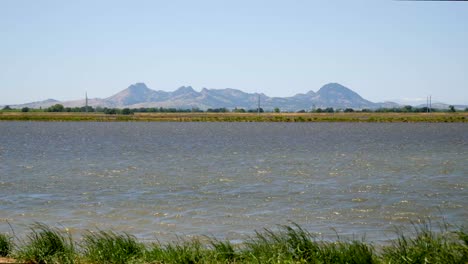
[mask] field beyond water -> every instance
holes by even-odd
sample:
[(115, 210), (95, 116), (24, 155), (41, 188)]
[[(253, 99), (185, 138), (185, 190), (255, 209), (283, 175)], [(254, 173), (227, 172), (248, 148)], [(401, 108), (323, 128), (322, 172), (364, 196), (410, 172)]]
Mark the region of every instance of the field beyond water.
[(298, 225), (280, 226), (276, 230), (265, 229), (239, 244), (207, 237), (203, 239), (183, 240), (165, 244), (158, 243), (144, 244), (138, 241), (134, 236), (124, 233), (117, 233), (110, 231), (89, 231), (79, 241), (75, 241), (67, 229), (59, 229), (38, 223), (34, 224), (26, 238), (13, 240), (11, 236), (0, 233), (0, 263), (357, 263), (468, 263), (468, 233), (462, 228), (449, 232), (446, 225), (435, 232), (430, 222), (423, 221), (414, 225), (414, 229), (408, 233), (400, 230), (398, 237), (387, 245), (377, 248), (371, 243), (358, 239), (350, 240), (338, 238), (334, 241), (321, 240)]
[(0, 121), (95, 121), (99, 122), (120, 121), (164, 122), (468, 122), (468, 112), (450, 113), (263, 113), (259, 114), (253, 113), (136, 113), (132, 115), (111, 115), (100, 113), (61, 113), (39, 112), (0, 112)]

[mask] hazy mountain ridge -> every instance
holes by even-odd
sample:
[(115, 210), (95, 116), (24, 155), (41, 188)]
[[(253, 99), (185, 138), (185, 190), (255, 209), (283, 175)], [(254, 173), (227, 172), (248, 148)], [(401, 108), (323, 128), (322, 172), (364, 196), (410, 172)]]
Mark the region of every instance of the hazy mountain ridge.
[[(95, 98), (88, 100), (88, 104), (94, 107), (99, 106), (103, 107), (122, 108), (159, 107), (185, 109), (198, 108), (204, 110), (211, 108), (225, 108), (232, 109), (237, 108), (252, 109), (256, 109), (258, 104), (258, 99), (260, 96), (260, 106), (266, 110), (271, 110), (277, 107), (284, 111), (288, 111), (309, 110), (315, 108), (321, 108), (332, 107), (336, 109), (352, 108), (357, 109), (362, 109), (366, 108), (373, 109), (384, 107), (397, 107), (402, 106), (394, 102), (375, 103), (363, 98), (357, 93), (350, 89), (338, 83), (330, 83), (323, 86), (316, 92), (310, 91), (306, 93), (302, 93), (289, 97), (270, 97), (262, 93), (247, 93), (240, 90), (231, 88), (219, 89), (211, 89), (203, 88), (200, 92), (196, 91), (190, 86), (183, 86), (171, 92), (153, 90), (149, 88), (143, 83), (136, 83), (131, 85), (127, 88), (111, 96), (103, 99)], [(47, 107), (57, 103), (61, 103), (66, 107), (78, 107), (86, 105), (84, 99), (60, 102), (60, 101), (49, 99), (45, 101), (11, 106), (15, 108), (28, 107), (34, 108)]]
[(53, 99), (45, 99), (47, 100), (33, 102), (21, 105), (14, 105), (11, 107), (16, 108), (28, 107), (31, 108), (39, 108), (43, 107), (44, 108), (49, 107), (55, 104), (60, 103), (60, 101)]

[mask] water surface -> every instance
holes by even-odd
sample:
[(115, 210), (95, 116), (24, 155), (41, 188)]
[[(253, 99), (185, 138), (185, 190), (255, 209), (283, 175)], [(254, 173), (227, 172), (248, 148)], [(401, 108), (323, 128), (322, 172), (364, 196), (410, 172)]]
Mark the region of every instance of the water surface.
[(168, 240), (178, 236), (210, 235), (233, 240), (243, 239), (257, 230), (295, 222), (312, 232), (326, 236), (334, 234), (335, 230), (341, 235), (366, 234), (367, 240), (378, 241), (389, 239), (395, 226), (409, 226), (411, 220), (427, 218), (459, 225), (468, 223), (468, 204), (468, 126), (464, 124), (303, 123), (98, 123), (0, 122), (0, 233), (9, 231), (8, 220), (19, 234), (35, 221), (64, 226), (79, 234), (88, 229), (110, 229), (129, 232), (144, 240)]

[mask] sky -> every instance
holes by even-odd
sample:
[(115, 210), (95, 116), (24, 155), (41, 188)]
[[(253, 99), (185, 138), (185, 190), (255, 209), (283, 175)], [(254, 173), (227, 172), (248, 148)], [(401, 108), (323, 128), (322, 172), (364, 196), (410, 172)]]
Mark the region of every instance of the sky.
[(47, 0), (1, 0), (0, 5), (0, 105), (24, 103), (48, 99), (71, 100), (83, 98), (86, 91), (91, 98), (106, 98), (138, 82), (145, 82), (150, 89), (171, 91), (188, 84), (198, 91), (204, 88), (234, 88), (249, 92), (260, 92), (270, 96), (289, 96), (315, 90), (330, 82), (337, 82), (355, 91), (365, 98), (374, 102), (432, 97), (432, 100), (453, 104), (468, 104), (468, 2), (429, 1), (353, 0), (332, 1), (296, 0), (177, 1), (139, 0), (126, 1), (112, 0), (51, 1)]

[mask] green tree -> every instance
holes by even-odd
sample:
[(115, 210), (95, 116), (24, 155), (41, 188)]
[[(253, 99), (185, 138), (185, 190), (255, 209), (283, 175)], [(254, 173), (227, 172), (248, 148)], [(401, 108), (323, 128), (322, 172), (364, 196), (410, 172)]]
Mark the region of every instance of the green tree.
[(449, 105), (449, 112), (456, 112), (455, 107), (453, 105)]
[(237, 108), (237, 107), (233, 109), (233, 112), (240, 113), (245, 113), (246, 111), (246, 110), (242, 108)]
[(347, 108), (343, 111), (346, 112), (354, 112), (354, 109), (350, 108)]
[(23, 112), (29, 112), (30, 111), (29, 107), (24, 107), (20, 110)]
[(8, 105), (7, 105), (2, 109), (5, 110), (12, 110), (12, 108)]
[(275, 107), (274, 110), (275, 113), (280, 113), (280, 109), (277, 107)]
[(91, 106), (84, 106), (80, 108), (79, 107), (79, 112), (94, 112), (94, 108)]
[(123, 110), (122, 108), (122, 114), (125, 115), (130, 115), (134, 113), (128, 108), (124, 108)]
[(63, 112), (64, 110), (64, 106), (60, 104), (56, 104), (46, 109), (47, 112)]
[(412, 112), (413, 111), (413, 107), (410, 105), (405, 105), (402, 109), (403, 112)]
[(103, 110), (105, 114), (108, 114), (113, 115), (117, 114), (117, 109), (113, 108), (104, 108), (104, 110)]

